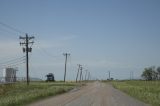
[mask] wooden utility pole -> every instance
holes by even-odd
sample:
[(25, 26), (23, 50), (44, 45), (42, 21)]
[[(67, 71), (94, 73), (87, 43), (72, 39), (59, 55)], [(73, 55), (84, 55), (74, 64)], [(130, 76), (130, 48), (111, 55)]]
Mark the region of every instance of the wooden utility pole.
[(26, 47), (24, 48), (23, 46), (23, 52), (26, 53), (26, 74), (27, 84), (28, 86), (30, 81), (29, 78), (29, 60), (28, 57), (29, 59), (28, 54), (30, 52), (32, 52), (32, 48), (28, 46), (30, 45), (28, 44), (32, 44), (31, 47), (33, 44), (35, 42), (29, 40), (35, 39), (34, 38), (34, 36), (30, 37), (29, 38), (28, 34), (26, 34), (26, 37), (21, 37), (20, 35), (19, 39), (25, 40), (22, 42), (20, 42), (20, 45), (24, 45)]
[(86, 71), (85, 76), (85, 81), (87, 81), (87, 71), (89, 70), (84, 70)]
[(90, 71), (88, 74), (88, 82), (90, 79)]
[(110, 71), (108, 71), (109, 75), (109, 81), (110, 79)]
[(130, 71), (130, 80), (131, 80), (135, 79), (133, 78), (134, 72), (132, 71)]
[(83, 72), (82, 74), (83, 67), (81, 65), (80, 70), (81, 70), (80, 73), (80, 82), (82, 79)]
[(76, 78), (76, 82), (77, 82), (79, 74), (79, 71), (81, 66), (82, 65), (78, 64), (78, 69)]
[(63, 54), (65, 57), (65, 65), (64, 78), (64, 83), (66, 79), (66, 71), (67, 61), (67, 57), (71, 55), (68, 53), (63, 53)]

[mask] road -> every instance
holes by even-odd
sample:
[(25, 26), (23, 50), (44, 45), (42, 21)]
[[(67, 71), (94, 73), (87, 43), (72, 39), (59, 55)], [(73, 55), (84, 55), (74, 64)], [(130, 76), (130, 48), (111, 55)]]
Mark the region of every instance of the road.
[(77, 88), (67, 93), (53, 97), (49, 98), (44, 100), (38, 101), (27, 106), (150, 106), (146, 104), (133, 98), (118, 90), (113, 88), (110, 84), (107, 84), (99, 82), (93, 82), (95, 83), (90, 83), (86, 85), (88, 86), (84, 86), (80, 88)]

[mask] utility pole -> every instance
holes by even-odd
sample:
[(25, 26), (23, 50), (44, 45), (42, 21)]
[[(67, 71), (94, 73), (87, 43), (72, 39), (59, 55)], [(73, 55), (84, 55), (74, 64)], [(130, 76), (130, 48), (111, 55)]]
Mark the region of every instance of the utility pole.
[(110, 71), (108, 71), (109, 75), (109, 81), (110, 79)]
[(76, 79), (76, 83), (78, 79), (79, 71), (81, 66), (82, 65), (78, 64), (78, 69)]
[(67, 57), (71, 55), (68, 53), (63, 53), (63, 54), (65, 57), (65, 68), (64, 77), (64, 81), (65, 83), (66, 75), (66, 69), (67, 65), (66, 67), (67, 63)]
[(132, 71), (130, 71), (130, 80), (131, 80), (135, 79), (133, 77), (134, 72)]
[(83, 72), (82, 74), (83, 67), (81, 65), (80, 70), (81, 70), (80, 75), (80, 82), (82, 80), (82, 76)]
[(132, 80), (134, 80), (134, 72), (132, 70)]
[(87, 81), (87, 71), (89, 70), (85, 70), (86, 72), (85, 77), (85, 81)]
[[(32, 50), (31, 46), (33, 45), (34, 41), (33, 42), (34, 36), (29, 37), (27, 33), (26, 36), (27, 37), (21, 37), (21, 36), (18, 38), (25, 41), (21, 42), (20, 41), (20, 46), (26, 46), (24, 47), (23, 48), (23, 52), (26, 53), (26, 73), (27, 85), (29, 85), (29, 61), (28, 57), (29, 59), (28, 54), (30, 52), (32, 52)], [(29, 48), (30, 43), (31, 45)], [(30, 41), (31, 40), (33, 41)]]
[(90, 79), (90, 71), (88, 74), (88, 82)]
[(132, 73), (131, 75), (132, 71), (130, 71), (130, 80), (132, 80)]

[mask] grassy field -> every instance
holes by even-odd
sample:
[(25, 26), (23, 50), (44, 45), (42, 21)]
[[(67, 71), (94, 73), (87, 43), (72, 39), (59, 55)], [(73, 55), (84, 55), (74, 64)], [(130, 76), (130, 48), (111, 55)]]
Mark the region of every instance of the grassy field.
[(119, 89), (128, 94), (140, 100), (152, 105), (153, 106), (160, 106), (160, 81), (114, 81), (116, 82), (112, 82), (112, 83), (115, 88)]
[(27, 87), (26, 83), (20, 83), (4, 85), (0, 85), (0, 106), (21, 106), (34, 101), (37, 100), (47, 97), (62, 93), (63, 93), (75, 87), (77, 85), (74, 83), (65, 83), (65, 84), (61, 82), (52, 82), (48, 83), (44, 82), (33, 82), (28, 86)]

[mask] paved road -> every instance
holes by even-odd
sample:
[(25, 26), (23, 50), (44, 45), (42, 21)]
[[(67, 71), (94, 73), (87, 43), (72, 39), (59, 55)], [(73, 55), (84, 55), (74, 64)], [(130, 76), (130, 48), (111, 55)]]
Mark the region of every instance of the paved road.
[(31, 104), (28, 106), (150, 106), (133, 98), (118, 90), (113, 88), (111, 85), (98, 82), (93, 82), (95, 83), (90, 83), (86, 86), (83, 87), (79, 89), (78, 88), (71, 91), (67, 93), (57, 96), (53, 97), (43, 100)]

